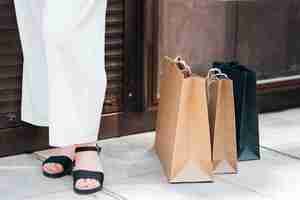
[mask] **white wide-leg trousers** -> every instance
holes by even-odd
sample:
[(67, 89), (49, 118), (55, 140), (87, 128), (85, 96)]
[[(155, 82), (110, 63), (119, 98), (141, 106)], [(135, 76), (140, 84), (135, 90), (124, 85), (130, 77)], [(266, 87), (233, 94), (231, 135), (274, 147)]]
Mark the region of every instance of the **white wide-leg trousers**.
[(17, 19), (21, 40), (24, 58), (21, 110), (21, 119), (29, 123), (40, 126), (49, 126), (49, 145), (59, 147), (96, 141), (100, 126), (101, 116), (107, 83), (107, 77), (105, 69), (105, 21), (107, 0), (14, 0), (15, 4)]

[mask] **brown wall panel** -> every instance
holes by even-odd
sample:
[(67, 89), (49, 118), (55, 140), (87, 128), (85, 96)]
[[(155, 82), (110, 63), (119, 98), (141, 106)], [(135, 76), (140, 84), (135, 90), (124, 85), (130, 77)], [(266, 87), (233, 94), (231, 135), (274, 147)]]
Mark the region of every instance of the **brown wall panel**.
[(259, 0), (261, 1), (249, 2), (239, 2), (238, 7), (238, 26), (237, 49), (237, 59), (244, 64), (249, 66), (255, 70), (259, 79), (272, 78), (287, 75), (294, 70), (293, 65), (297, 64), (297, 58), (300, 53), (296, 52), (299, 47), (299, 39), (295, 36), (300, 34), (299, 29), (300, 25), (299, 16), (299, 7), (300, 3), (292, 0)]
[(184, 56), (191, 64), (201, 64), (210, 62), (216, 60), (232, 59), (234, 56), (235, 28), (235, 4), (228, 3), (224, 3), (214, 0), (184, 0), (166, 0), (162, 1), (159, 1), (159, 42), (159, 50), (158, 54), (160, 59), (165, 55), (173, 56), (180, 55)]

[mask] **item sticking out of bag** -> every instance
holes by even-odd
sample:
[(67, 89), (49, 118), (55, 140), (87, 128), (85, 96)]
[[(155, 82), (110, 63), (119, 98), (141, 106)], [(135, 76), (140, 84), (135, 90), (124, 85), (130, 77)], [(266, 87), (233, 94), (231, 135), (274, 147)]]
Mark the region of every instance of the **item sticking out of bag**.
[(181, 71), (184, 75), (184, 78), (187, 78), (191, 76), (192, 75), (192, 71), (190, 66), (181, 58), (183, 57), (178, 56), (173, 60), (175, 61), (177, 66)]

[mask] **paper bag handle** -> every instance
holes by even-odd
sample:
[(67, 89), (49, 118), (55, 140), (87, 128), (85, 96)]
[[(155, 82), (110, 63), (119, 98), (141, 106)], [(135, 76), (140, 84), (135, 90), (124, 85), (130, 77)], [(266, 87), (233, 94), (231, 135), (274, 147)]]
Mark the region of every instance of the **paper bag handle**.
[(207, 79), (211, 79), (212, 76), (218, 74), (222, 74), (222, 71), (218, 68), (212, 68), (208, 71), (207, 75)]
[[(218, 79), (229, 79), (228, 75), (224, 73), (220, 73), (213, 75)], [(223, 78), (218, 78), (221, 77)]]

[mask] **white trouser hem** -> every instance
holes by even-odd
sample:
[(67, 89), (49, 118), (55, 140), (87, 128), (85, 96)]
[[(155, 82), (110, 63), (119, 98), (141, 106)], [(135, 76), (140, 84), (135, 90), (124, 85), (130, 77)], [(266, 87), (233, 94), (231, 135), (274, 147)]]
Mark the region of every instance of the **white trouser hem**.
[(51, 140), (50, 138), (49, 143), (49, 145), (53, 147), (65, 147), (70, 146), (75, 144), (79, 144), (92, 143), (97, 141), (98, 140), (98, 136), (94, 137), (96, 136), (86, 137), (87, 136), (80, 138), (78, 138), (78, 137), (74, 139), (71, 138), (67, 141), (62, 142), (61, 140)]
[(21, 121), (23, 121), (30, 124), (37, 126), (47, 127), (48, 125), (48, 121), (44, 121), (39, 119), (33, 119), (32, 117), (26, 116), (24, 115), (24, 111), (21, 115)]

